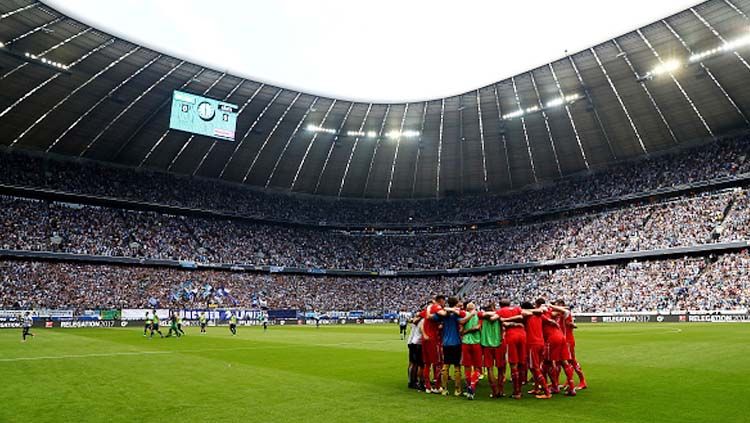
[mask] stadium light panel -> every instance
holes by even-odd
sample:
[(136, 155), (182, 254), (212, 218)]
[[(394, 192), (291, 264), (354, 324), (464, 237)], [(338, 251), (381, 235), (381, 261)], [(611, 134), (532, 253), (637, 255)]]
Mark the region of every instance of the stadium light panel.
[(511, 119), (525, 115), (523, 110), (518, 110), (504, 115), (503, 114), (503, 119)]
[(377, 136), (377, 132), (373, 131), (368, 131), (367, 133), (367, 137), (370, 138), (376, 138)]
[(691, 63), (699, 62), (708, 57), (710, 57), (720, 53), (734, 51), (742, 47), (750, 45), (750, 33), (741, 37), (724, 43), (720, 46), (691, 55), (688, 60)]
[(5, 46), (6, 45), (2, 42), (0, 42), (0, 48), (4, 48)]
[(417, 137), (420, 135), (420, 131), (412, 130), (407, 130), (402, 132), (397, 130), (391, 130), (393, 131), (389, 131), (386, 135), (387, 137), (392, 139), (405, 138), (410, 138)]
[(652, 75), (659, 75), (673, 72), (680, 68), (682, 65), (681, 61), (677, 59), (669, 59), (654, 68), (649, 74)]
[(561, 106), (564, 102), (564, 99), (562, 98), (555, 98), (557, 99), (550, 100), (550, 101), (546, 103), (546, 107), (548, 107), (548, 108)]
[(305, 128), (309, 131), (318, 133), (337, 134), (337, 132), (335, 129), (318, 126), (313, 124), (310, 124)]

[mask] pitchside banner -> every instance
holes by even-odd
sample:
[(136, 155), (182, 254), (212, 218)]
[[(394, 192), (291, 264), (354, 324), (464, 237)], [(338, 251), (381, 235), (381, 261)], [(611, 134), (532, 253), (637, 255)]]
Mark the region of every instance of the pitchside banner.
[[(185, 309), (183, 310), (177, 310), (178, 315), (185, 320), (198, 320), (201, 313), (205, 313), (208, 320), (215, 320), (224, 321), (229, 319), (230, 312), (240, 320), (261, 320), (266, 318), (266, 314), (263, 310), (255, 309)], [(143, 321), (146, 312), (152, 313), (153, 310), (145, 309), (123, 309), (121, 313), (121, 319), (125, 321)], [(162, 320), (167, 320), (169, 316), (169, 309), (157, 309), (157, 316)]]
[(201, 313), (204, 312), (209, 320), (217, 320), (222, 321), (229, 320), (230, 313), (237, 317), (238, 320), (263, 320), (266, 316), (264, 311), (256, 309), (223, 309), (203, 310), (197, 309), (199, 310), (179, 310), (178, 312), (181, 317), (186, 320), (198, 320)]

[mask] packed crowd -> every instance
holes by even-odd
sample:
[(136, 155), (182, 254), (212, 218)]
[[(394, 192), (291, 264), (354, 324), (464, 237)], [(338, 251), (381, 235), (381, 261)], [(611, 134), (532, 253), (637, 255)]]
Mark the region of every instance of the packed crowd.
[(24, 153), (0, 153), (0, 183), (57, 189), (67, 191), (205, 209), (219, 210), (261, 218), (316, 223), (401, 223), (462, 222), (491, 220), (524, 215), (540, 211), (572, 207), (578, 204), (615, 198), (621, 196), (723, 177), (733, 177), (750, 171), (750, 162), (747, 158), (750, 137), (743, 135), (709, 144), (633, 162), (622, 163), (585, 176), (562, 180), (550, 185), (499, 196), (484, 196), (430, 200), (376, 201), (326, 198), (265, 192), (242, 185), (198, 178), (183, 177), (165, 173), (114, 167), (92, 162), (73, 162), (28, 155)]
[(687, 310), (726, 310), (745, 309), (750, 306), (750, 255), (745, 252), (738, 254), (727, 254), (712, 260), (700, 258), (646, 262), (632, 262), (625, 266), (582, 267), (545, 272), (493, 275), (474, 280), (467, 295), (482, 302), (501, 297), (518, 298), (531, 298), (542, 297), (560, 299), (579, 312), (621, 312)]
[(155, 268), (12, 261), (0, 262), (0, 308), (63, 308), (82, 309), (161, 307), (204, 307), (210, 303), (234, 307), (254, 307), (260, 304), (272, 308), (324, 311), (370, 310), (379, 311), (413, 311), (434, 294), (459, 294), (482, 305), (506, 296), (514, 301), (541, 296), (563, 300), (577, 312), (602, 312), (625, 311), (746, 309), (750, 300), (750, 255), (747, 251), (706, 259), (690, 258), (594, 267), (583, 267), (531, 273), (510, 273), (468, 277), (380, 278), (280, 275), (211, 271), (193, 271)]
[(213, 304), (231, 307), (253, 307), (261, 305), (274, 309), (285, 309), (335, 311), (364, 310), (394, 310), (409, 309), (424, 302), (426, 296), (444, 292), (452, 293), (457, 291), (464, 282), (463, 278), (392, 279), (376, 278), (349, 278), (200, 271), (139, 267), (128, 267), (37, 262), (0, 262), (0, 308), (108, 309), (112, 308), (177, 307), (200, 308)]
[(167, 215), (155, 213), (0, 197), (0, 248), (160, 259), (191, 260), (201, 262), (360, 270), (377, 269), (442, 269), (475, 267), (695, 245), (712, 242), (748, 239), (748, 191), (734, 190), (683, 198), (644, 206), (632, 207), (538, 223), (487, 230), (441, 234), (367, 235), (226, 220)]

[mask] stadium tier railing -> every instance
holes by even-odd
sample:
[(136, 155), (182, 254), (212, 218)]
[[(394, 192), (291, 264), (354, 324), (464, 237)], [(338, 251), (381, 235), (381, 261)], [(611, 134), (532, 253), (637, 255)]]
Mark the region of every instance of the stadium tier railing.
[(243, 263), (203, 263), (187, 260), (151, 259), (120, 256), (89, 255), (57, 252), (0, 249), (0, 259), (7, 260), (48, 261), (164, 267), (188, 270), (216, 270), (232, 272), (249, 272), (275, 274), (319, 275), (361, 277), (405, 277), (474, 275), (523, 271), (550, 270), (583, 266), (599, 266), (637, 261), (660, 260), (679, 257), (700, 256), (738, 252), (750, 248), (750, 240), (717, 243), (649, 250), (596, 255), (554, 260), (535, 261), (468, 268), (409, 270), (396, 270), (386, 269), (358, 270), (311, 268), (259, 265)]

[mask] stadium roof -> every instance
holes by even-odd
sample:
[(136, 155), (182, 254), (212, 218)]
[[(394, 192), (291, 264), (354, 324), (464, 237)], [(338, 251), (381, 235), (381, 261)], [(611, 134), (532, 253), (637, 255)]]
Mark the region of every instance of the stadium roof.
[[(676, 147), (748, 127), (750, 92), (745, 85), (750, 79), (750, 0), (711, 0), (640, 29), (530, 71), (465, 94), (423, 102), (388, 104), (353, 102), (312, 95), (257, 82), (198, 65), (125, 41), (72, 19), (37, 1), (9, 0), (0, 5), (0, 127), (0, 145), (238, 182), (269, 189), (333, 196), (377, 198), (414, 198), (503, 192)], [(170, 96), (175, 88), (240, 104), (236, 142), (219, 141), (168, 129)]]

